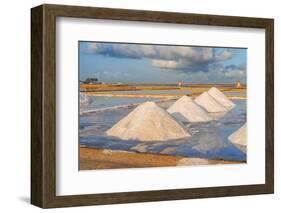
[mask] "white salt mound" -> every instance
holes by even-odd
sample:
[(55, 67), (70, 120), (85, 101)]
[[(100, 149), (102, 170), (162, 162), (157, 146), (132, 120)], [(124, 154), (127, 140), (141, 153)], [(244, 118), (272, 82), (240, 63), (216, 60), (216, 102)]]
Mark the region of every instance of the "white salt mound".
[(168, 112), (179, 121), (188, 122), (206, 122), (211, 120), (211, 118), (208, 114), (207, 112), (194, 102), (191, 98), (187, 96), (184, 96), (179, 99), (171, 106), (167, 109)]
[(106, 131), (106, 135), (117, 137), (124, 140), (128, 140), (155, 141), (162, 141), (183, 138), (191, 135), (168, 113), (153, 102), (146, 102), (141, 104), (125, 117), (118, 122), (110, 129)]
[(88, 105), (90, 103), (90, 99), (88, 95), (81, 93), (80, 94), (80, 107), (84, 107)]
[(204, 92), (194, 100), (195, 102), (196, 103), (205, 109), (206, 111), (211, 113), (224, 112), (229, 111), (226, 108), (215, 99), (207, 92)]
[(204, 165), (209, 164), (209, 160), (205, 159), (197, 158), (183, 158), (179, 160), (177, 164), (177, 166), (195, 165)]
[(132, 150), (140, 152), (147, 152), (147, 148), (150, 147), (146, 144), (139, 143), (141, 144), (137, 144), (137, 145), (130, 148)]
[(210, 95), (218, 102), (222, 105), (229, 110), (233, 108), (234, 106), (235, 108), (235, 104), (224, 95), (220, 90), (215, 87), (212, 87), (212, 88), (208, 90), (209, 95)]
[(229, 141), (239, 149), (244, 152), (246, 152), (247, 142), (247, 123), (245, 123), (241, 128), (236, 131), (228, 137)]

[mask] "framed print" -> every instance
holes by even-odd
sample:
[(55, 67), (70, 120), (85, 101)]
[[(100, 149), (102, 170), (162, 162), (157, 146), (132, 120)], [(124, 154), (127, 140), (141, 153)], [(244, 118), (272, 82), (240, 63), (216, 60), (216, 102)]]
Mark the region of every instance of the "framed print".
[(273, 193), (274, 187), (274, 26), (273, 19), (193, 14), (55, 5), (42, 5), (31, 9), (31, 96), (32, 128), (31, 153), (31, 204), (44, 208), (186, 199)]

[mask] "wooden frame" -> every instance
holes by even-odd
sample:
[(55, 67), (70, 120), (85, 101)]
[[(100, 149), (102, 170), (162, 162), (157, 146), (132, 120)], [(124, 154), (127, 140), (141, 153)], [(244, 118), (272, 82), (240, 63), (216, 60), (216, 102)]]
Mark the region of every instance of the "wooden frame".
[[(215, 197), (273, 193), (274, 189), (274, 73), (274, 23), (273, 19), (207, 15), (160, 12), (118, 9), (83, 7), (55, 5), (42, 5), (31, 9), (31, 94), (31, 139), (31, 203), (37, 206), (44, 208), (74, 206), (108, 204), (170, 200)], [(257, 28), (263, 28), (266, 32), (266, 126), (266, 183), (257, 185), (198, 188), (192, 189), (185, 189), (133, 192), (83, 195), (56, 196), (56, 82), (56, 59), (55, 55), (56, 49), (55, 33), (56, 27), (56, 17), (71, 17), (103, 19), (137, 21), (188, 24), (238, 27)]]

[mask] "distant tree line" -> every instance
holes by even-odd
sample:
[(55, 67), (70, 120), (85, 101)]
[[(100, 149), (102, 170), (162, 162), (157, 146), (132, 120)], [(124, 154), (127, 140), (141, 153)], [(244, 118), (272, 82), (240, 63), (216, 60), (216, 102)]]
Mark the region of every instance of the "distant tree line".
[(88, 84), (94, 84), (99, 82), (98, 79), (99, 78), (93, 77), (92, 78), (88, 78), (84, 81), (80, 81), (81, 83)]

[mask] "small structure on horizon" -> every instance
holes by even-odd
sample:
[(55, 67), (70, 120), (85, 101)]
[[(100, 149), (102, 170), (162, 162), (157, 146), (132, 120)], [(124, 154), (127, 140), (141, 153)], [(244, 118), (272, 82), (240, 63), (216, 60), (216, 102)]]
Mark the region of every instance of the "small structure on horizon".
[(236, 88), (242, 88), (242, 85), (239, 79), (236, 83)]
[(178, 87), (182, 87), (183, 85), (183, 81), (179, 81), (181, 82), (178, 82)]

